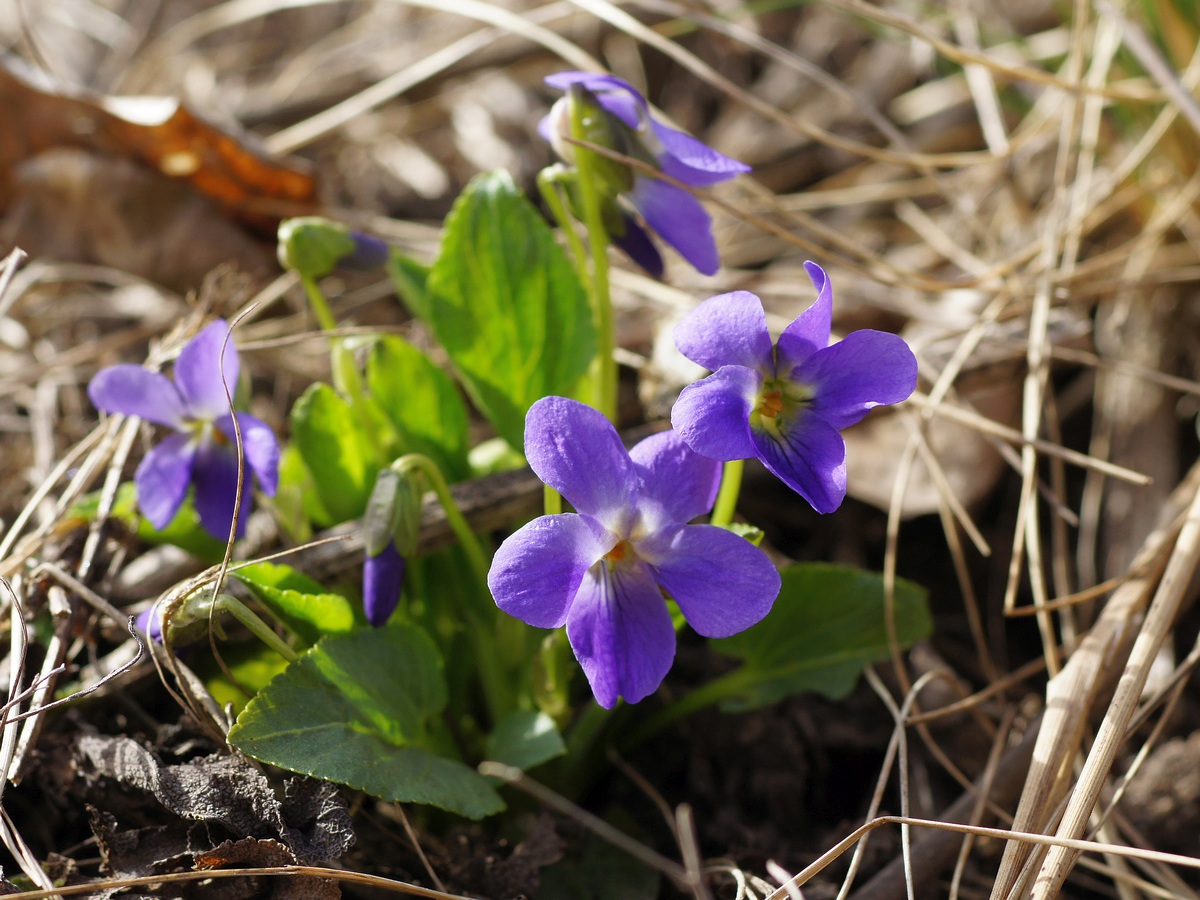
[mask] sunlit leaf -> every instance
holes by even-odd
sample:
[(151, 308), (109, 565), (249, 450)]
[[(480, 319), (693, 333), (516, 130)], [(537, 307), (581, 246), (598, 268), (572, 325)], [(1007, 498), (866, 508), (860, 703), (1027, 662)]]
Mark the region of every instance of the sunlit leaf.
[[(882, 576), (849, 566), (815, 563), (790, 566), (782, 571), (782, 590), (771, 612), (759, 624), (735, 636), (709, 642), (716, 651), (744, 660), (741, 667), (705, 689), (726, 698), (722, 708), (732, 711), (765, 706), (793, 693), (816, 691), (834, 700), (848, 695), (865, 665), (890, 658)], [(914, 583), (896, 579), (894, 616), (899, 645), (906, 647), (931, 633), (932, 625), (924, 590)]]
[(485, 751), (489, 759), (509, 764), (523, 770), (527, 770), (565, 753), (566, 747), (553, 720), (543, 712), (531, 710), (518, 710), (504, 717), (488, 738)]
[(421, 351), (398, 337), (386, 336), (373, 345), (367, 363), (367, 382), (375, 402), (389, 418), (399, 438), (402, 452), (417, 452), (431, 457), (451, 482), (461, 480), (471, 474), (467, 458), (468, 442), (468, 418), (465, 404), (454, 382)]
[(505, 172), (491, 172), (476, 177), (461, 194), (447, 220), (441, 253), (428, 275), (425, 318), (451, 358), (477, 406), (512, 446), (522, 448), (525, 412), (534, 401), (546, 395), (571, 395), (579, 378), (586, 372), (596, 352), (597, 340), (584, 289), (551, 230)]
[(489, 783), (472, 768), (431, 748), (429, 719), (442, 711), (447, 699), (441, 661), (432, 640), (419, 628), (395, 623), (382, 629), (366, 629), (324, 638), (259, 693), (247, 706), (228, 735), (231, 744), (256, 759), (292, 771), (347, 785), (389, 801), (430, 804), (474, 819), (503, 810), (504, 803)]
[(263, 562), (235, 569), (230, 573), (247, 585), (255, 595), (307, 644), (313, 644), (324, 635), (349, 632), (356, 626), (355, 609), (346, 598), (328, 591), (318, 583), (288, 566)]
[(313, 480), (313, 487), (319, 499), (319, 505), (331, 519), (318, 524), (330, 525), (356, 518), (363, 513), (378, 468), (377, 455), (350, 405), (327, 384), (318, 383), (311, 386), (294, 404), (291, 415), (291, 424), (294, 444)]

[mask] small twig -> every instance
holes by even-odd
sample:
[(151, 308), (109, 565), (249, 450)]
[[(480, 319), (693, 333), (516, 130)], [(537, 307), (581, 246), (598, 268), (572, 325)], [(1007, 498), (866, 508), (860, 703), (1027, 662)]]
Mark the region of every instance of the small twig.
[(694, 890), (689, 871), (677, 862), (671, 860), (625, 834), (608, 823), (530, 778), (516, 767), (493, 761), (484, 761), (477, 767), (484, 776), (499, 778), (559, 812), (574, 819), (584, 825), (599, 837), (643, 863), (669, 877), (684, 890)]

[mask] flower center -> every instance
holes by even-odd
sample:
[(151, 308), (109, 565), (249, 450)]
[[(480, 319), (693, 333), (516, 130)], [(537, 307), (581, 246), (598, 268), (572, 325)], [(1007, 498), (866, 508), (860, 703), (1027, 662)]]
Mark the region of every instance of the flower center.
[(756, 404), (750, 416), (751, 427), (777, 432), (788, 427), (810, 404), (815, 392), (810, 386), (785, 379), (770, 379), (765, 381), (759, 393)]
[(776, 390), (764, 391), (760, 397), (760, 404), (757, 411), (761, 416), (773, 419), (783, 410), (784, 402), (782, 391)]
[(602, 558), (606, 561), (609, 571), (611, 571), (628, 558), (634, 555), (629, 543), (627, 540), (621, 540)]
[(213, 421), (206, 419), (189, 419), (184, 424), (182, 430), (191, 435), (193, 440), (200, 444), (211, 442), (217, 445), (228, 445), (232, 443), (232, 438), (216, 427)]

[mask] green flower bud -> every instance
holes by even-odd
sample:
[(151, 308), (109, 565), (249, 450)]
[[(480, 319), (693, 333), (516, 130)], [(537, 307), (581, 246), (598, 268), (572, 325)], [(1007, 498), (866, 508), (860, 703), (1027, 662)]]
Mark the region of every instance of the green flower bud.
[(280, 265), (307, 278), (319, 279), (339, 268), (366, 271), (382, 267), (387, 261), (389, 254), (388, 244), (376, 238), (350, 229), (339, 223), (319, 217), (301, 217), (283, 221), (279, 226), (277, 251)]
[(378, 556), (393, 540), (400, 513), (397, 497), (402, 479), (398, 473), (388, 467), (378, 473), (363, 519), (364, 543), (366, 552), (369, 557)]

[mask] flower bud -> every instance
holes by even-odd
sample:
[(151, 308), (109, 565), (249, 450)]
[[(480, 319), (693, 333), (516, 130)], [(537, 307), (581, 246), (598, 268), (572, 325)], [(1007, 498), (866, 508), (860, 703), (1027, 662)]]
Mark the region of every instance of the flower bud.
[(418, 483), (419, 474), (413, 471), (399, 473), (389, 467), (378, 472), (363, 521), (365, 556), (363, 572), (363, 592), (364, 608), (368, 621), (375, 627), (385, 625), (398, 604), (406, 567), (406, 558), (416, 552), (419, 538), (421, 515), (421, 494)]
[[(551, 111), (547, 131), (552, 146), (564, 162), (574, 165), (579, 147), (565, 138), (580, 140), (629, 156), (646, 156), (640, 150), (636, 135), (628, 125), (602, 107), (593, 93), (581, 85), (573, 85), (564, 97), (557, 101)], [(588, 162), (597, 182), (596, 186), (601, 194), (615, 196), (633, 188), (634, 174), (628, 165), (594, 152)]]
[(398, 551), (394, 542), (389, 542), (378, 554), (368, 554), (364, 562), (363, 573), (363, 604), (367, 620), (374, 628), (385, 625), (398, 605), (406, 567), (406, 560)]
[(277, 252), (280, 265), (310, 279), (322, 278), (338, 268), (360, 271), (370, 271), (384, 266), (390, 257), (387, 243), (375, 237), (354, 231), (339, 223), (319, 217), (301, 217), (283, 221), (279, 226)]
[(163, 617), (162, 612), (163, 608), (162, 604), (155, 603), (137, 615), (135, 622), (136, 628), (152, 640), (160, 644), (163, 642), (162, 621)]
[(400, 507), (397, 501), (401, 483), (401, 475), (389, 468), (384, 468), (378, 474), (363, 517), (364, 545), (368, 557), (376, 556), (382, 552), (387, 545), (394, 542), (394, 535), (400, 513)]

